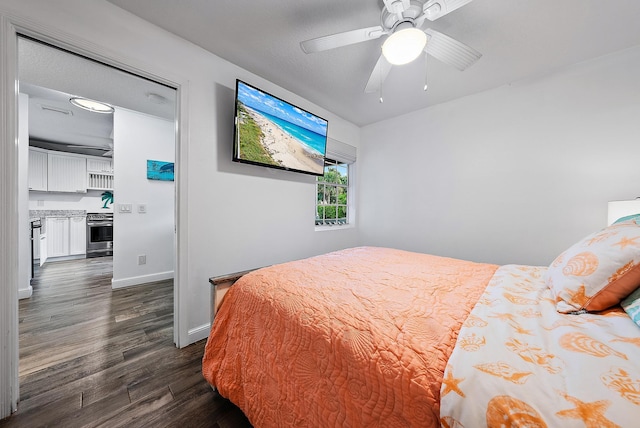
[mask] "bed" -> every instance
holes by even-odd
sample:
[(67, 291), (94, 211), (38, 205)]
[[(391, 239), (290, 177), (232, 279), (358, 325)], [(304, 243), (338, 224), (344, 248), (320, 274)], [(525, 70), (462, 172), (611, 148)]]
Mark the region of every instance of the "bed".
[[(633, 297), (640, 282), (640, 249), (631, 248), (636, 237), (640, 243), (640, 227), (635, 223), (609, 227), (585, 238), (564, 252), (548, 267), (484, 264), (387, 248), (358, 247), (256, 270), (241, 276), (227, 292), (217, 310), (203, 359), (203, 375), (211, 385), (241, 408), (255, 427), (476, 427), (480, 426), (575, 427), (637, 426), (640, 415), (640, 328), (631, 317), (633, 304), (640, 305), (640, 296)], [(606, 286), (593, 291), (593, 283), (605, 277)], [(596, 260), (585, 256), (586, 248), (597, 254)], [(623, 249), (610, 250), (623, 237)]]

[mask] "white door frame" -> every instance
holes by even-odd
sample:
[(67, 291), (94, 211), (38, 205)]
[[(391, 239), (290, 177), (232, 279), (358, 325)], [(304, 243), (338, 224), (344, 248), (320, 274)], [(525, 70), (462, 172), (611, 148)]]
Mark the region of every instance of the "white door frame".
[(188, 134), (187, 129), (188, 80), (150, 64), (142, 63), (134, 58), (129, 58), (76, 36), (61, 31), (55, 28), (16, 16), (4, 14), (0, 11), (0, 261), (0, 419), (16, 410), (19, 397), (18, 365), (19, 361), (18, 334), (18, 191), (18, 147), (17, 143), (18, 123), (18, 95), (17, 91), (18, 71), (18, 34), (23, 35), (67, 50), (175, 88), (177, 92), (176, 122), (175, 191), (174, 288), (174, 342), (179, 348), (189, 344), (187, 300), (187, 245), (188, 241), (187, 214), (187, 174)]

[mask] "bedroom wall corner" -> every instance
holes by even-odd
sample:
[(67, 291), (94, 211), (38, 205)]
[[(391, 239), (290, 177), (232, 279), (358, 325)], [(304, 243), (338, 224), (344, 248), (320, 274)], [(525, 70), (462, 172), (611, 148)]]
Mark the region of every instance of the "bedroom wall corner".
[[(640, 126), (637, 119), (640, 108), (640, 47), (635, 47), (559, 70), (551, 74), (525, 80), (364, 127), (360, 153), (360, 216), (361, 238), (366, 244), (388, 246), (461, 258), (503, 264), (514, 263), (547, 265), (563, 250), (585, 235), (606, 226), (607, 201), (639, 197)], [(379, 174), (390, 165), (399, 165), (392, 174)]]

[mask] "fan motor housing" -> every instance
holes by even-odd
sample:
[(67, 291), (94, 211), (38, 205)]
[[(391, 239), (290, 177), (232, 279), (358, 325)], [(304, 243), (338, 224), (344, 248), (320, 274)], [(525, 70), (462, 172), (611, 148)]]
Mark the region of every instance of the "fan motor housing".
[(415, 20), (423, 14), (423, 10), (424, 2), (417, 0), (410, 0), (410, 6), (401, 12), (402, 18), (397, 14), (389, 12), (386, 7), (383, 8), (381, 14), (381, 26), (388, 31), (393, 31), (400, 23), (407, 22), (414, 24)]

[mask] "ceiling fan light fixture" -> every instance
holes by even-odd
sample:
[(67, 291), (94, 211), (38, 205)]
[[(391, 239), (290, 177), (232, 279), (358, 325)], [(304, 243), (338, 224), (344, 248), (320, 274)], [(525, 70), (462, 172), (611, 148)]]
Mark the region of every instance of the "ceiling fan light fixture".
[(114, 112), (114, 108), (110, 105), (97, 101), (85, 98), (79, 97), (73, 97), (69, 99), (70, 103), (78, 107), (92, 112), (109, 114)]
[(414, 27), (409, 23), (405, 23), (405, 28), (399, 28), (404, 24), (399, 25), (395, 32), (386, 39), (382, 46), (382, 52), (386, 60), (393, 65), (402, 65), (407, 64), (415, 60), (423, 51), (427, 42), (427, 37), (424, 31)]

